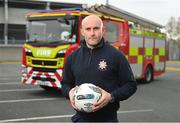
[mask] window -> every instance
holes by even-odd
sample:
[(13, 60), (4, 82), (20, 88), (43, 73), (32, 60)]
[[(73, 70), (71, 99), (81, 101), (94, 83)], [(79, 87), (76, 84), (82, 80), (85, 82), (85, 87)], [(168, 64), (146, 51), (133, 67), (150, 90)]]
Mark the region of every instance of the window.
[(110, 21), (106, 23), (106, 39), (107, 41), (112, 43), (113, 42), (119, 41), (118, 40), (118, 35), (119, 31), (118, 27), (119, 27), (118, 23), (113, 22), (111, 21)]
[(0, 24), (0, 44), (4, 44), (4, 30), (3, 32), (4, 28), (4, 24)]
[(25, 25), (21, 25), (12, 24), (8, 25), (8, 43), (11, 44), (23, 44), (25, 41)]

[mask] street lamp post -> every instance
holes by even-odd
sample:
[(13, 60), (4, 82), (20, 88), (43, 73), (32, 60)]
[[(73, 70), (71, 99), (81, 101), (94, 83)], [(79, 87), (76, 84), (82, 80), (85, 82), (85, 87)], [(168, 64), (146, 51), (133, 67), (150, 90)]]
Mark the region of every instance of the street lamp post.
[(5, 20), (4, 27), (4, 42), (6, 46), (8, 43), (8, 0), (5, 0), (4, 7), (4, 16)]

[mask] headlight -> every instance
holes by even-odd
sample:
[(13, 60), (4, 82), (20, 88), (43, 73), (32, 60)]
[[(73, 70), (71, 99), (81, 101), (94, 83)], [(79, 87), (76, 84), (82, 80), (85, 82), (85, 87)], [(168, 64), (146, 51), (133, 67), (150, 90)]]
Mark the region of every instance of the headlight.
[(61, 50), (57, 53), (60, 54), (65, 54), (66, 52), (66, 48), (65, 50)]
[(33, 56), (32, 53), (32, 51), (30, 49), (26, 48), (25, 49), (26, 55), (29, 56)]
[(25, 49), (26, 52), (31, 52), (31, 50), (26, 48)]
[(64, 57), (65, 53), (66, 53), (66, 49), (62, 50), (61, 50), (58, 52), (56, 57)]

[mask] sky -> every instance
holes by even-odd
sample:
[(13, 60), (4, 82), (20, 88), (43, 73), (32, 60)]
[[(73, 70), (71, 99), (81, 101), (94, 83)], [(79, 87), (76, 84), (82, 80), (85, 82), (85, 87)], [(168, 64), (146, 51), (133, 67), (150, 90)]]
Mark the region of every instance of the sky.
[(99, 4), (104, 4), (108, 1), (109, 4), (121, 9), (147, 19), (162, 25), (166, 25), (170, 18), (170, 17), (174, 16), (177, 20), (178, 17), (180, 17), (180, 0), (52, 0), (54, 1), (65, 2), (70, 3), (68, 2), (77, 3), (82, 3), (91, 5), (94, 4), (98, 3)]

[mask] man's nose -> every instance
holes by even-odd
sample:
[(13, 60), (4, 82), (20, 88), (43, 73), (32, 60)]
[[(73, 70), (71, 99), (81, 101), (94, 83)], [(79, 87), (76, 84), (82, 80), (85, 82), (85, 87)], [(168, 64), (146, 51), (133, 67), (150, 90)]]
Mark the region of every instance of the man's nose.
[(91, 28), (90, 34), (93, 35), (95, 34), (95, 31), (92, 29)]

